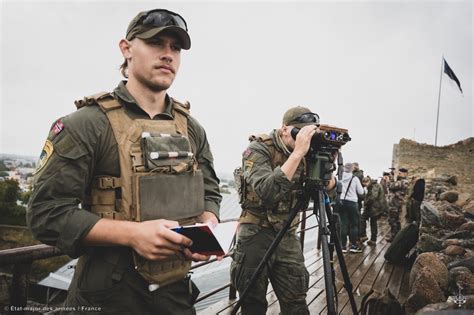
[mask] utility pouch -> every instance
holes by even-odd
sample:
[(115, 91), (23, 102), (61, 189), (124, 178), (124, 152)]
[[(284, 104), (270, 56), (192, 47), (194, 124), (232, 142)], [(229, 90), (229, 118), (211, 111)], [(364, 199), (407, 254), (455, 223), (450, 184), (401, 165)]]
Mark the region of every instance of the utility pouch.
[(175, 175), (169, 174), (160, 174), (152, 173), (149, 175), (133, 175), (133, 189), (137, 191), (134, 195), (138, 198), (134, 202), (137, 213), (137, 220), (142, 221), (159, 219), (180, 220), (200, 215), (204, 210), (204, 188), (203, 175), (200, 169), (193, 172)]
[(235, 169), (233, 174), (234, 176), (235, 185), (239, 195), (239, 203), (242, 204), (245, 198), (246, 192), (245, 186), (246, 188), (245, 182), (244, 175), (243, 171), (241, 167), (239, 167)]
[(145, 166), (145, 171), (161, 172), (166, 173), (180, 173), (188, 171), (192, 169), (193, 161), (193, 154), (191, 150), (191, 146), (189, 141), (185, 136), (178, 134), (164, 134), (162, 133), (154, 134), (147, 132), (143, 132), (142, 135), (141, 144), (143, 155), (143, 159)]

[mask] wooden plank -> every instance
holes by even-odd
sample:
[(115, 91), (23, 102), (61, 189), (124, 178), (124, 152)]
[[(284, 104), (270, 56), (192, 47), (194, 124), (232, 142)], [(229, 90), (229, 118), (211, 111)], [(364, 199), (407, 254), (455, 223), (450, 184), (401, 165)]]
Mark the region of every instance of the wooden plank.
[[(371, 251), (371, 248), (365, 248), (363, 253), (353, 254), (346, 254), (344, 257), (349, 275), (352, 279), (352, 275), (363, 261), (364, 261)], [(318, 296), (318, 298), (313, 301), (310, 306), (310, 314), (317, 314), (323, 311), (326, 307), (326, 295), (324, 291), (323, 293)], [(336, 280), (336, 292), (339, 292), (343, 287), (342, 276), (340, 272), (339, 264), (335, 264)], [(322, 281), (322, 288), (324, 288), (324, 281)]]
[[(375, 246), (376, 257), (382, 257), (378, 253), (386, 250), (387, 246), (385, 239), (385, 237), (388, 232), (389, 227), (385, 218), (380, 224), (378, 241), (376, 247)], [(311, 313), (325, 313), (326, 309), (326, 297), (324, 293), (319, 296), (319, 298), (312, 303), (320, 306), (315, 309), (311, 308)], [(351, 282), (354, 288), (356, 287), (353, 282), (353, 275), (354, 271), (359, 267), (360, 263), (356, 263), (346, 258), (348, 272), (351, 278)], [(342, 282), (339, 282), (339, 284), (336, 282), (337, 292), (340, 292), (342, 288)], [(373, 252), (369, 249), (365, 249), (363, 254), (366, 254), (366, 251)], [(366, 255), (364, 255), (363, 259), (366, 259)], [(350, 304), (348, 304), (348, 309), (350, 309)], [(348, 257), (355, 256), (357, 255), (351, 255)], [(344, 288), (344, 293), (347, 294), (345, 290)], [(383, 260), (383, 265), (385, 262)]]
[[(353, 288), (353, 290), (358, 287), (363, 278), (370, 268), (380, 252), (383, 247), (383, 245), (379, 243), (375, 248), (367, 247), (364, 250), (365, 253), (368, 249), (368, 255), (361, 262), (350, 276), (350, 278)], [(336, 277), (342, 287), (338, 291), (338, 304), (339, 310), (343, 309), (344, 305), (348, 302), (348, 294), (345, 288), (343, 288), (343, 279), (341, 274), (340, 277)], [(326, 305), (322, 311), (325, 312), (327, 311)]]
[(398, 296), (403, 278), (404, 271), (404, 267), (402, 266), (396, 265), (393, 271), (388, 284), (388, 288), (392, 294), (396, 297)]
[[(354, 287), (354, 297), (357, 305), (357, 309), (360, 310), (361, 302), (364, 295), (369, 292), (373, 285), (384, 264), (385, 260), (383, 256), (385, 252), (387, 247), (388, 247), (386, 243), (378, 243), (379, 248), (375, 248), (378, 250), (376, 258), (371, 265), (366, 271), (358, 283), (354, 283), (353, 279), (351, 277), (351, 281)], [(339, 306), (340, 304), (340, 314), (353, 314), (352, 309), (347, 292), (343, 290), (343, 294), (340, 297)]]
[(405, 271), (403, 277), (402, 283), (401, 284), (399, 293), (397, 298), (402, 305), (405, 303), (410, 293), (409, 286), (409, 282), (411, 270), (411, 267), (405, 267)]

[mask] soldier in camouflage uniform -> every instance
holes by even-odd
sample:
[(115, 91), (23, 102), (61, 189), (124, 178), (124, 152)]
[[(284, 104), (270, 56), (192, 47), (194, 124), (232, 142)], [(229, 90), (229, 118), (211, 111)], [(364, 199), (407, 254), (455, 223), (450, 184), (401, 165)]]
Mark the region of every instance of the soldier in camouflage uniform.
[(364, 210), (362, 216), (364, 225), (363, 227), (365, 231), (366, 227), (366, 220), (370, 220), (371, 236), (367, 243), (369, 245), (375, 245), (377, 239), (378, 229), (377, 222), (386, 204), (385, 195), (382, 186), (375, 180), (373, 180), (369, 177), (365, 177), (362, 182), (362, 186), (367, 187), (367, 192), (364, 199)]
[[(285, 113), (282, 127), (270, 133), (251, 137), (251, 143), (243, 154), (242, 172), (237, 171), (240, 188), (242, 211), (237, 241), (230, 270), (232, 284), (236, 287), (240, 294), (244, 291), (252, 275), (287, 217), (290, 210), (301, 197), (305, 171), (305, 162), (304, 157), (309, 148), (311, 139), (317, 130), (319, 118), (306, 107), (293, 107)], [(297, 216), (291, 227), (279, 244), (276, 250), (250, 290), (242, 304), (242, 314), (265, 314), (267, 309), (266, 293), (269, 279), (278, 298), (282, 314), (309, 314), (306, 302), (306, 293), (308, 289), (309, 274), (305, 267), (303, 254), (299, 240), (295, 233), (298, 221)], [(295, 140), (291, 137), (291, 131), (294, 127), (301, 128)], [(333, 177), (328, 188), (333, 188), (335, 184)]]
[(408, 179), (407, 178), (408, 174), (408, 170), (404, 168), (400, 168), (396, 181), (392, 182), (389, 186), (389, 190), (392, 194), (389, 202), (389, 224), (391, 229), (390, 233), (387, 237), (387, 241), (392, 241), (401, 228), (400, 217), (409, 185)]
[(380, 184), (382, 187), (385, 197), (385, 205), (383, 209), (382, 210), (382, 216), (387, 216), (388, 214), (388, 207), (389, 193), (389, 189), (388, 189), (390, 181), (390, 173), (388, 172), (383, 172), (383, 174)]
[[(217, 223), (221, 198), (217, 179), (213, 167), (213, 159), (204, 129), (189, 113), (189, 105), (178, 102), (167, 94), (179, 68), (181, 49), (190, 49), (190, 40), (184, 19), (175, 13), (160, 9), (139, 13), (130, 23), (126, 35), (119, 45), (125, 60), (121, 71), (128, 80), (121, 82), (113, 92), (95, 95), (75, 104), (81, 109), (56, 121), (51, 128), (35, 174), (34, 188), (28, 207), (27, 215), (28, 223), (35, 237), (44, 243), (55, 246), (71, 257), (79, 258), (65, 305), (70, 313), (113, 314), (195, 314), (194, 303), (199, 291), (187, 275), (192, 260), (206, 260), (210, 257), (189, 252), (191, 240), (171, 230), (185, 221)], [(160, 159), (144, 149), (146, 143), (162, 143), (157, 148), (171, 147), (186, 148), (184, 156), (177, 149), (165, 152)], [(196, 207), (182, 207), (181, 200), (196, 202)], [(192, 187), (192, 193), (183, 196), (181, 187)], [(146, 163), (156, 163), (150, 167), (161, 172), (153, 171)], [(156, 216), (147, 219), (145, 215)], [(155, 135), (149, 132), (161, 132)]]

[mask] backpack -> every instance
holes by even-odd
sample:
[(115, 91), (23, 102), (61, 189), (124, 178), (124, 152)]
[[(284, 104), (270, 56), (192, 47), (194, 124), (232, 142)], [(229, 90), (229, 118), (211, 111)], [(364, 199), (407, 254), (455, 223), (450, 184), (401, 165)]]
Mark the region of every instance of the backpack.
[(419, 229), (417, 224), (414, 221), (406, 226), (396, 234), (395, 238), (392, 241), (384, 256), (386, 260), (393, 264), (402, 265), (406, 264), (413, 259), (406, 257), (412, 249), (416, 244), (418, 240)]
[(372, 289), (364, 296), (361, 302), (361, 306), (360, 315), (377, 315), (381, 314), (386, 315), (396, 315), (405, 314), (400, 303), (390, 291), (387, 287), (383, 293), (377, 292)]

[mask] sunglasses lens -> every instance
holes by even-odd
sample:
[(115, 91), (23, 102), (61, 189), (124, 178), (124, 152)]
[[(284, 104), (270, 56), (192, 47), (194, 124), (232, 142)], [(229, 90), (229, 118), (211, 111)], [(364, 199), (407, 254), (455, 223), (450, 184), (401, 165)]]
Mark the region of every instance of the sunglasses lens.
[(182, 17), (176, 14), (166, 11), (153, 11), (148, 14), (141, 24), (146, 25), (150, 25), (158, 27), (169, 26), (177, 26), (187, 31), (187, 27), (186, 23)]
[(302, 123), (312, 123), (319, 124), (319, 117), (317, 114), (313, 113), (308, 113), (301, 115), (297, 120), (297, 122)]

